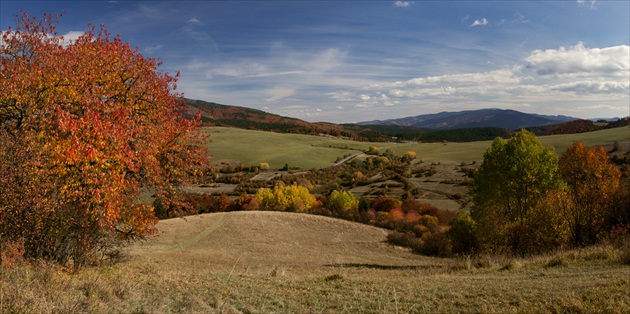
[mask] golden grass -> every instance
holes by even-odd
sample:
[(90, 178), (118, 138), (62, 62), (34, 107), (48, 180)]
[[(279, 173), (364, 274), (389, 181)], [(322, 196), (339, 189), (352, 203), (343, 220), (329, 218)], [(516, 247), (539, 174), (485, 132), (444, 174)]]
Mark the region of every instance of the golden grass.
[(163, 221), (158, 226), (163, 232), (159, 238), (131, 247), (128, 260), (121, 263), (85, 269), (72, 274), (59, 267), (26, 263), (14, 268), (0, 270), (0, 313), (96, 312), (101, 313), (417, 313), (481, 312), (486, 313), (582, 313), (595, 312), (626, 313), (630, 311), (630, 267), (620, 262), (626, 251), (604, 246), (562, 252), (530, 258), (513, 258), (498, 256), (480, 256), (472, 258), (441, 259), (412, 255), (405, 250), (385, 244), (385, 230), (329, 218), (299, 214), (264, 212), (241, 212), (213, 214)]

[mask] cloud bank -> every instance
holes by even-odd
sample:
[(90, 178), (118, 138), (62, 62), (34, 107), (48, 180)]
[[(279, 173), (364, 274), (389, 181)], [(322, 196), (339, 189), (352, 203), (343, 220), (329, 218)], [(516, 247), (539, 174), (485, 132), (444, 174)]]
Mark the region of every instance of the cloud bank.
[[(630, 108), (630, 46), (624, 45), (600, 48), (588, 48), (581, 41), (575, 46), (544, 50), (534, 50), (517, 65), (507, 68), (491, 71), (410, 78), (404, 81), (384, 82), (370, 85), (361, 89), (360, 94), (352, 97), (346, 92), (343, 99), (354, 99), (355, 108), (397, 107), (401, 112), (410, 111), (414, 108), (428, 108), (432, 111), (475, 109), (490, 107), (506, 107), (537, 112), (547, 112), (557, 103), (557, 114), (579, 115), (589, 108), (605, 108), (609, 110), (623, 110), (625, 104), (626, 113)], [(594, 104), (586, 106), (566, 106), (569, 101), (590, 102)]]

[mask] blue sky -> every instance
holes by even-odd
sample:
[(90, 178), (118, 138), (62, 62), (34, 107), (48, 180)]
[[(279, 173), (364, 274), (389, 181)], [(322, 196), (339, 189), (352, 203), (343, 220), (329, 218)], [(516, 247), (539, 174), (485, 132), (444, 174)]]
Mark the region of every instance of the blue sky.
[(40, 18), (45, 13), (64, 13), (57, 30), (70, 40), (85, 30), (88, 23), (103, 24), (112, 34), (118, 34), (147, 57), (159, 58), (164, 62), (160, 70), (171, 73), (181, 71), (177, 90), (189, 98), (254, 108), (311, 121), (324, 121), (337, 123), (396, 118), (431, 113), (489, 108), (511, 109), (531, 113), (574, 116), (581, 118), (630, 116), (630, 1), (256, 1), (1, 1), (0, 5), (0, 31), (15, 23), (13, 16), (21, 8)]

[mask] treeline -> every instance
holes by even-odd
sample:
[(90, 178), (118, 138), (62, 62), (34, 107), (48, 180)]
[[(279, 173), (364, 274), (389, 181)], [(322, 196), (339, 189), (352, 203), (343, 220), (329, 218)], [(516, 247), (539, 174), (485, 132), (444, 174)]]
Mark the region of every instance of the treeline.
[(626, 118), (620, 119), (616, 121), (602, 121), (594, 122), (590, 120), (576, 120), (560, 124), (545, 126), (531, 127), (525, 128), (529, 131), (538, 136), (569, 134), (573, 134), (589, 132), (605, 129), (615, 128), (619, 127), (626, 126), (630, 123), (630, 119)]

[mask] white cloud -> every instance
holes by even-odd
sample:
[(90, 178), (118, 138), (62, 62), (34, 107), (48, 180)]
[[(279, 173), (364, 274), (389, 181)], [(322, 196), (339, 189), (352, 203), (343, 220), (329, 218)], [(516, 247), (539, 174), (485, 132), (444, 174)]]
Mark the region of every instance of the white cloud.
[(394, 1), (394, 6), (399, 7), (408, 7), (414, 3), (413, 1), (396, 1), (395, 3)]
[(377, 88), (399, 87), (420, 86), (428, 87), (433, 86), (441, 87), (456, 84), (461, 85), (495, 84), (499, 82), (504, 83), (518, 83), (522, 80), (514, 74), (521, 72), (521, 67), (516, 66), (508, 69), (503, 69), (487, 72), (471, 73), (437, 76), (415, 78), (405, 81), (401, 81), (393, 83), (373, 85)]
[(524, 24), (529, 23), (529, 19), (527, 19), (524, 15), (520, 13), (516, 13), (515, 15), (514, 13), (514, 17), (512, 20), (513, 23), (517, 23)]
[(630, 46), (626, 45), (602, 48), (586, 48), (581, 41), (576, 45), (568, 48), (562, 47), (558, 49), (538, 50), (533, 51), (525, 60), (528, 64), (527, 67), (534, 70), (540, 75), (569, 76), (577, 77), (580, 76), (599, 76), (603, 75), (608, 76), (627, 77), (630, 70)]
[(552, 86), (549, 88), (552, 90), (564, 92), (570, 92), (583, 95), (600, 94), (621, 94), (625, 93), (627, 94), (630, 89), (630, 82), (608, 81), (577, 81), (575, 82), (565, 83)]
[(157, 51), (163, 48), (165, 46), (161, 45), (158, 45), (154, 46), (149, 46), (144, 48), (143, 51), (148, 54), (153, 54)]
[(303, 63), (307, 68), (308, 70), (316, 72), (325, 72), (336, 68), (340, 66), (347, 53), (336, 48), (330, 48), (315, 54), (310, 61)]
[(488, 20), (486, 18), (482, 18), (482, 19), (475, 20), (470, 26), (470, 27), (481, 26), (486, 26), (488, 24)]
[(582, 0), (578, 0), (576, 1), (578, 5), (578, 6), (585, 7), (589, 7), (587, 8), (594, 9), (597, 5), (598, 0), (588, 0), (590, 1)]
[(63, 35), (59, 36), (59, 37), (64, 39), (60, 42), (65, 47), (76, 41), (78, 38), (85, 34), (85, 32), (83, 31), (69, 31), (69, 32)]
[(243, 62), (239, 63), (233, 64), (228, 64), (218, 67), (212, 69), (208, 72), (213, 76), (241, 77), (246, 76), (257, 76), (268, 72), (268, 67), (262, 64), (255, 62)]
[(334, 92), (326, 94), (329, 96), (333, 99), (337, 101), (351, 101), (355, 99), (355, 94), (349, 91), (337, 91), (339, 92)]
[(583, 111), (600, 110), (610, 110), (612, 111), (627, 110), (628, 108), (624, 106), (619, 106), (604, 104), (593, 104), (595, 105), (585, 106), (579, 106), (575, 109)]
[(270, 98), (266, 99), (264, 100), (268, 102), (273, 102), (281, 99), (286, 98), (294, 94), (295, 93), (295, 89), (287, 87), (277, 86), (268, 91), (267, 90), (267, 94), (271, 96)]
[[(543, 113), (573, 115), (583, 117), (592, 115), (593, 110), (577, 109), (576, 102), (582, 104), (599, 104), (605, 111), (595, 115), (619, 115), (621, 105), (627, 107), (630, 95), (630, 46), (620, 46), (597, 48), (587, 48), (581, 42), (575, 47), (533, 51), (522, 61), (526, 66), (517, 65), (507, 68), (492, 71), (418, 77), (402, 81), (384, 82), (363, 87), (355, 96), (354, 107), (386, 110), (387, 107), (395, 105), (398, 109), (412, 112), (421, 106), (423, 111), (463, 110), (493, 107), (511, 108)], [(344, 93), (344, 99), (348, 99), (352, 96)]]
[(192, 18), (187, 21), (188, 24), (199, 25), (204, 25), (200, 20), (195, 17)]

